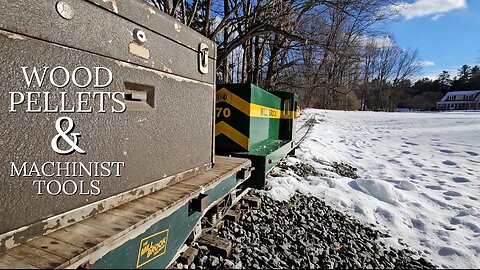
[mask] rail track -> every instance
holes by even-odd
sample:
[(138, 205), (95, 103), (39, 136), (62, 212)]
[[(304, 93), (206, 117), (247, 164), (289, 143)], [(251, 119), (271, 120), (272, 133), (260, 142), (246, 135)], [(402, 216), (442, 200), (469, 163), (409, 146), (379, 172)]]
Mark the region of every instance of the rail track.
[[(202, 230), (202, 233), (206, 233), (211, 231), (224, 217), (229, 209), (233, 206), (237, 204), (240, 199), (247, 194), (253, 189), (251, 188), (246, 188), (243, 192), (235, 197), (236, 198), (227, 197), (227, 205), (230, 205), (230, 207), (226, 207), (216, 215), (214, 216), (214, 220), (205, 220), (209, 227)], [(296, 148), (304, 141), (311, 129), (316, 122), (317, 113), (313, 113), (308, 115), (306, 120), (302, 124), (296, 131), (296, 137), (299, 138), (295, 142), (294, 148)]]
[(306, 120), (305, 121), (296, 131), (296, 137), (295, 144), (294, 149), (299, 147), (302, 142), (304, 141), (311, 129), (314, 125), (315, 124), (317, 119), (317, 113), (313, 113), (308, 115)]

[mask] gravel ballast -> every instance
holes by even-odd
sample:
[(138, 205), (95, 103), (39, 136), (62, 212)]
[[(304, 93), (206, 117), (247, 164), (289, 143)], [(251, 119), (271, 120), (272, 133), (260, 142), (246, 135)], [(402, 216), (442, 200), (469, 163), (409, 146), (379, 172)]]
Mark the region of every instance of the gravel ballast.
[(241, 220), (237, 223), (225, 219), (225, 225), (219, 232), (219, 236), (229, 239), (233, 242), (232, 254), (230, 258), (223, 258), (214, 255), (205, 247), (199, 245), (199, 254), (195, 260), (194, 265), (176, 265), (185, 268), (263, 268), (370, 268), (434, 268), (435, 266), (416, 254), (416, 252), (406, 248), (399, 250), (388, 247), (381, 241), (387, 235), (371, 227), (366, 226), (351, 217), (335, 210), (319, 199), (298, 194), (288, 202), (277, 202), (262, 193), (258, 193), (262, 200), (261, 209), (252, 209), (245, 205), (241, 205), (245, 212)]
[[(317, 197), (297, 193), (285, 202), (273, 200), (266, 191), (254, 191), (253, 194), (261, 198), (261, 208), (257, 209), (244, 202), (239, 207), (243, 214), (239, 222), (225, 220), (224, 225), (218, 232), (218, 236), (228, 239), (232, 241), (232, 252), (230, 258), (223, 258), (213, 253), (206, 247), (195, 243), (194, 247), (198, 248), (198, 255), (192, 265), (173, 265), (179, 268), (217, 269), (222, 268), (236, 269), (251, 268), (309, 268), (342, 268), (382, 269), (403, 268), (437, 268), (433, 264), (426, 260), (417, 252), (403, 243), (398, 247), (394, 248), (386, 244), (389, 235), (383, 231), (376, 229), (375, 224), (365, 224), (350, 216), (337, 210)], [(282, 161), (270, 175), (279, 176), (283, 175), (288, 171), (302, 177), (324, 174), (315, 170), (311, 165), (300, 162), (293, 164)], [(355, 168), (345, 163), (330, 164), (331, 171), (340, 175), (354, 179), (358, 177)]]

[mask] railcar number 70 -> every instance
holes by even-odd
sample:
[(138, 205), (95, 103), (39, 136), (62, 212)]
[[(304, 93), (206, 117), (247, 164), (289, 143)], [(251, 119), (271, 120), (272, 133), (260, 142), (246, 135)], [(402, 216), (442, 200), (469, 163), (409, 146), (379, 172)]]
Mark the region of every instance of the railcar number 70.
[(226, 118), (229, 118), (231, 115), (231, 110), (228, 108), (216, 108), (217, 114), (217, 118), (224, 116), (222, 117)]

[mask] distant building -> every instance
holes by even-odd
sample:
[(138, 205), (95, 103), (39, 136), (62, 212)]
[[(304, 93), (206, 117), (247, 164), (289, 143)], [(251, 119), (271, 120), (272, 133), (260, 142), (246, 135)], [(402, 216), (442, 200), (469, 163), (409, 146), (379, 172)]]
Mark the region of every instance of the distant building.
[(444, 96), (440, 102), (437, 102), (437, 110), (480, 110), (480, 90), (474, 90), (472, 91), (457, 91), (449, 92)]

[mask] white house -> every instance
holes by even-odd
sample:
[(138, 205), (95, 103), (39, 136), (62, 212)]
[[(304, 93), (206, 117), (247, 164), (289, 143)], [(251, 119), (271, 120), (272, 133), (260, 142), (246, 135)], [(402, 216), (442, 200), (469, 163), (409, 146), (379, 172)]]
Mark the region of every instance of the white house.
[(449, 92), (440, 100), (442, 101), (437, 102), (437, 110), (480, 110), (480, 90), (473, 90), (471, 91), (457, 91)]

